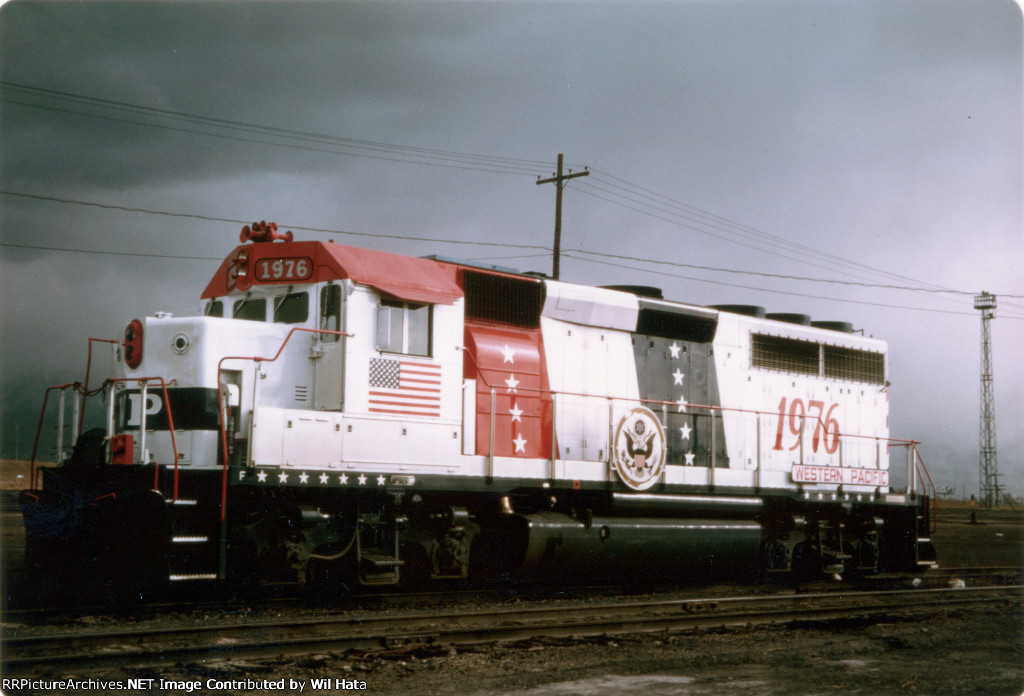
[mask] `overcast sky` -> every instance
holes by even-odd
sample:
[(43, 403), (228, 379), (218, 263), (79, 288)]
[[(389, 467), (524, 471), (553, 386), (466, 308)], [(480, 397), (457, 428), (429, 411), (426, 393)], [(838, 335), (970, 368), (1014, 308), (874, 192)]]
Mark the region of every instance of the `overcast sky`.
[(999, 471), (1012, 494), (1024, 496), (1024, 239), (1022, 211), (1022, 25), (1018, 4), (1004, 0), (677, 2), (366, 2), (303, 3), (11, 2), (0, 8), (0, 332), (0, 450), (27, 457), (45, 385), (83, 378), (88, 336), (118, 338), (129, 319), (162, 310), (188, 315), (246, 220), (275, 220), (298, 236), (408, 253), (485, 259), (526, 270), (550, 271), (555, 187), (534, 182), (552, 174), (559, 151), (574, 170), (589, 166), (592, 175), (569, 182), (564, 198), (562, 280), (589, 284), (629, 283), (660, 286), (667, 297), (699, 304), (741, 303), (847, 322), (890, 343), (891, 435), (918, 440), (937, 484), (976, 493), (978, 482), (980, 319), (971, 295), (985, 289), (999, 296), (993, 335)]

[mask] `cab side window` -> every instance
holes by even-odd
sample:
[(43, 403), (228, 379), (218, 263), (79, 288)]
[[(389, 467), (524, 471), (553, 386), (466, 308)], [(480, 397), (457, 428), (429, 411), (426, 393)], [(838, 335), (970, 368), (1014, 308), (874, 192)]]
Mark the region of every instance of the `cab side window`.
[(380, 351), (423, 356), (430, 356), (432, 321), (431, 305), (408, 303), (391, 300), (382, 300), (377, 312), (377, 347)]
[[(330, 331), (341, 331), (341, 308), (342, 298), (340, 285), (331, 284), (321, 288), (320, 303), (320, 314), (319, 329)], [(321, 341), (328, 343), (337, 342), (341, 337), (336, 334), (321, 334)]]

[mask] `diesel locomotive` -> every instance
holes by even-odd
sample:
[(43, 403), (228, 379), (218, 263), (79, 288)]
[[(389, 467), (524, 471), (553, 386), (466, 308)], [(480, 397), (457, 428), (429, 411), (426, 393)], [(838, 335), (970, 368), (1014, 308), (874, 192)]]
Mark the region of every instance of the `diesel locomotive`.
[[(298, 241), (269, 222), (250, 224), (201, 294), (201, 315), (184, 318), (161, 313), (130, 321), (122, 337), (108, 340), (115, 374), (49, 388), (45, 401), (73, 431), (74, 445), (54, 466), (41, 467), (21, 497), (32, 577), (62, 587), (88, 577), (101, 586), (136, 594), (171, 581), (296, 582), (349, 588), (502, 577), (679, 577), (701, 569), (748, 568), (760, 575), (851, 575), (935, 565), (932, 499), (917, 442), (889, 437), (887, 345), (840, 322), (819, 322), (747, 306), (701, 306), (666, 300), (658, 289), (632, 286), (590, 287), (443, 257), (416, 258), (322, 241)], [(103, 402), (99, 427), (83, 427), (89, 398)]]

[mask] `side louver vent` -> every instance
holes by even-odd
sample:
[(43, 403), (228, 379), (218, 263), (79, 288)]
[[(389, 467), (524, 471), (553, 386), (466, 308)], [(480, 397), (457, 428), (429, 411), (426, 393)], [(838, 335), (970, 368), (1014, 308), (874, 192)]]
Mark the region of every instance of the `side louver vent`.
[(868, 383), (881, 385), (885, 383), (885, 357), (883, 353), (770, 335), (754, 334), (751, 338), (751, 363), (753, 367), (796, 374), (819, 376), (831, 379)]
[(482, 273), (468, 270), (462, 272), (463, 285), (466, 301), (465, 313), (467, 319), (496, 322), (532, 328), (539, 326), (539, 320), (544, 301), (544, 293), (543, 284), (535, 280)]

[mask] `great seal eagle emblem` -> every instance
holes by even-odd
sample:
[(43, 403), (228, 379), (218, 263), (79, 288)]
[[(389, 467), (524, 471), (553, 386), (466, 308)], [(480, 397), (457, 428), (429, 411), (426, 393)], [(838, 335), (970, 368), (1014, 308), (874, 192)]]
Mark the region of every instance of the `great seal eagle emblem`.
[(666, 459), (665, 435), (662, 427), (655, 414), (645, 407), (635, 407), (621, 417), (616, 428), (614, 437), (613, 464), (621, 480), (630, 488), (638, 491), (648, 489), (658, 481), (665, 467)]

